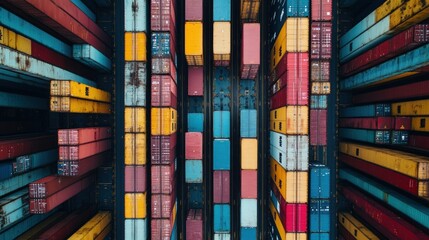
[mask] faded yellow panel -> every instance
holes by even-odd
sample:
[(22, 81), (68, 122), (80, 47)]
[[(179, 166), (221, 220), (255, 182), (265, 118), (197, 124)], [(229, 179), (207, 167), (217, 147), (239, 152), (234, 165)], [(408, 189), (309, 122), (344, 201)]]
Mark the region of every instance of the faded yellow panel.
[(124, 155), (126, 165), (145, 165), (146, 163), (146, 134), (144, 133), (125, 133), (125, 151)]
[(338, 214), (339, 222), (355, 239), (360, 240), (378, 240), (379, 238), (364, 225), (350, 214), (348, 213), (340, 213)]
[(308, 203), (308, 172), (304, 171), (299, 172), (295, 171), (287, 171), (271, 157), (270, 163), (271, 161), (271, 169), (270, 174), (272, 179), (279, 190), (281, 194), (287, 203)]
[(125, 35), (125, 61), (146, 61), (147, 59), (147, 54), (146, 43), (147, 39), (146, 37), (146, 33), (142, 32), (126, 32)]
[(424, 99), (426, 100), (420, 100), (403, 102), (393, 103), (392, 106), (392, 115), (395, 116), (422, 116), (429, 115), (429, 99)]
[(218, 54), (222, 55), (227, 54), (228, 56), (231, 52), (231, 26), (230, 22), (214, 22), (213, 25), (213, 54)]
[(16, 39), (16, 49), (21, 52), (25, 53), (29, 55), (31, 55), (31, 40), (21, 35), (17, 34)]
[[(309, 22), (308, 18), (287, 18), (286, 22), (287, 24), (286, 47), (286, 52), (309, 52)], [(279, 62), (284, 53), (278, 58), (277, 62)]]
[(146, 218), (146, 193), (126, 193), (125, 196), (125, 218)]
[(50, 85), (50, 92), (51, 96), (65, 96), (77, 98), (97, 101), (104, 102), (111, 102), (111, 94), (106, 91), (101, 90), (79, 82), (68, 80), (51, 80)]
[(125, 111), (124, 115), (125, 121), (125, 132), (143, 133), (146, 132), (146, 109), (143, 107), (125, 107)]
[(100, 235), (105, 229), (105, 228), (112, 224), (110, 224), (112, 219), (112, 217), (110, 212), (100, 212), (97, 214), (87, 222), (70, 237), (67, 239), (72, 240), (79, 240), (94, 239), (94, 237)]
[(9, 39), (8, 34), (9, 30), (6, 28), (2, 26), (0, 26), (0, 44), (7, 46), (9, 45)]
[(203, 26), (202, 22), (186, 22), (185, 25), (185, 55), (190, 56), (202, 56), (203, 54)]
[(8, 43), (7, 45), (11, 48), (16, 49), (16, 39), (17, 37), (15, 32), (10, 30), (8, 30)]
[(404, 3), (408, 0), (389, 0), (387, 1), (386, 1), (375, 10), (375, 22), (377, 22), (379, 21), (391, 13), (398, 8)]
[(246, 169), (256, 170), (258, 167), (258, 143), (257, 139), (248, 139), (245, 138), (241, 139), (241, 167), (243, 170)]
[(411, 126), (413, 131), (416, 131), (429, 132), (429, 117), (413, 117)]
[(67, 97), (50, 97), (50, 110), (53, 112), (58, 112), (81, 113), (91, 113), (110, 114), (110, 104), (75, 98)]
[(173, 108), (152, 108), (151, 111), (151, 134), (154, 135), (170, 135), (175, 132), (177, 131), (177, 112), (178, 111)]
[(409, 0), (403, 5), (399, 8), (394, 11), (390, 16), (390, 30), (394, 30), (396, 32), (400, 31), (409, 27), (427, 18), (429, 13), (429, 1), (413, 0)]
[(331, 91), (330, 82), (312, 82), (311, 85), (311, 93), (314, 94), (320, 94), (325, 95), (330, 94)]

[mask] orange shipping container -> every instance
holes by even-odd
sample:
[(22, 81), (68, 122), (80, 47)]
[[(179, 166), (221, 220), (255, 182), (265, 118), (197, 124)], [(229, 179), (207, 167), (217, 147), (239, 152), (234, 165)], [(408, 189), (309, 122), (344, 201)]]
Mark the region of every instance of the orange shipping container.
[(147, 61), (147, 54), (146, 43), (147, 39), (146, 37), (146, 33), (142, 32), (126, 32), (125, 35), (125, 61)]
[(129, 132), (142, 133), (146, 132), (146, 109), (143, 107), (125, 107), (125, 111), (124, 115), (125, 121), (125, 132)]
[(258, 143), (257, 139), (249, 138), (243, 138), (241, 141), (241, 168), (243, 169), (247, 169), (254, 170), (258, 168)]
[(125, 218), (146, 218), (146, 193), (126, 193), (125, 196)]

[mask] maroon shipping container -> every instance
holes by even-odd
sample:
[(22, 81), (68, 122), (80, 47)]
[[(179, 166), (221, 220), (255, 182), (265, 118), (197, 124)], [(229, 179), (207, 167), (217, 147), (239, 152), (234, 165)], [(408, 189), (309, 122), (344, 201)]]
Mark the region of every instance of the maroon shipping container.
[(229, 203), (230, 201), (230, 171), (213, 171), (213, 202), (216, 203)]
[(324, 146), (327, 145), (327, 110), (310, 110), (310, 145), (320, 145)]
[(110, 138), (112, 134), (111, 128), (107, 127), (97, 127), (93, 128), (87, 128), (65, 129), (58, 129), (58, 145), (78, 145), (96, 141), (108, 138)]
[(393, 125), (394, 130), (411, 130), (411, 117), (394, 117), (394, 127)]
[(141, 193), (146, 192), (146, 166), (125, 166), (125, 192), (132, 193)]
[(344, 163), (356, 169), (372, 176), (397, 188), (401, 189), (410, 193), (416, 196), (419, 196), (419, 185), (417, 180), (408, 176), (380, 166), (368, 162), (351, 156), (340, 152), (339, 156), (339, 160)]
[(202, 21), (203, 19), (203, 0), (186, 0), (185, 3), (185, 21)]
[[(288, 59), (288, 55), (291, 54), (286, 52), (281, 59), (273, 71), (271, 72), (270, 77), (270, 83), (272, 84), (276, 82), (287, 70), (288, 64), (287, 66)], [(303, 56), (298, 56), (301, 57), (306, 57), (308, 60), (308, 53), (290, 53), (293, 54), (302, 54), (300, 55), (306, 54)]]
[(86, 158), (80, 160), (76, 160), (70, 161), (71, 160), (62, 161), (64, 160), (59, 160), (57, 164), (58, 171), (57, 171), (59, 176), (81, 176), (99, 167), (103, 164), (105, 160), (109, 158), (110, 152), (106, 152), (99, 154)]
[(68, 200), (82, 191), (88, 187), (95, 184), (95, 175), (91, 175), (82, 179), (63, 189), (46, 198), (30, 198), (30, 213), (35, 214), (43, 214), (47, 213), (56, 207)]
[(204, 93), (203, 86), (203, 78), (204, 80), (203, 71), (203, 67), (197, 67), (189, 66), (188, 69), (188, 95), (191, 96), (203, 96), (203, 91)]
[(174, 7), (175, 0), (151, 0), (150, 2), (151, 12), (150, 10), (151, 16), (150, 23), (152, 31), (164, 31), (164, 32), (168, 31), (175, 39), (175, 18), (176, 20), (175, 11), (175, 5)]
[(49, 176), (48, 176), (33, 182), (29, 184), (29, 197), (32, 198), (46, 198), (61, 190), (62, 190), (74, 183), (84, 178), (86, 176), (72, 177), (64, 177), (52, 175), (51, 175)]
[(157, 75), (170, 75), (177, 84), (177, 71), (176, 66), (174, 62), (171, 58), (167, 58), (163, 57), (165, 58), (152, 58), (152, 74)]
[(104, 140), (93, 142), (88, 143), (80, 145), (72, 146), (60, 146), (59, 149), (59, 160), (78, 160), (86, 158), (105, 151), (109, 150), (111, 147), (111, 141), (109, 138), (108, 140)]
[(260, 23), (244, 23), (243, 26), (242, 47), (241, 52), (241, 79), (255, 79), (259, 69), (260, 61)]
[(165, 75), (152, 75), (151, 78), (151, 106), (162, 107), (170, 107), (177, 108), (177, 87), (174, 81), (171, 76)]
[(191, 159), (197, 160), (201, 160), (203, 157), (203, 136), (201, 132), (186, 132), (185, 135), (185, 158), (188, 160), (193, 160)]
[(202, 209), (190, 209), (187, 216), (186, 223), (186, 240), (202, 240), (203, 238), (203, 218)]
[(256, 170), (241, 170), (241, 198), (244, 199), (256, 199), (257, 197), (257, 192), (258, 188), (257, 181), (257, 175), (258, 175)]
[(413, 133), (409, 135), (409, 139), (408, 144), (409, 146), (426, 150), (429, 150), (429, 136), (423, 135), (413, 134)]
[(57, 145), (57, 135), (46, 135), (44, 136), (33, 137), (10, 139), (4, 140), (0, 140), (0, 161), (18, 157), (21, 156), (34, 153), (43, 151), (55, 148)]
[(328, 22), (312, 22), (311, 25), (311, 59), (330, 59), (331, 57), (332, 39), (332, 23)]
[(311, 63), (311, 81), (329, 81), (330, 79), (330, 64), (329, 60), (312, 60)]
[(166, 240), (171, 238), (171, 234), (174, 226), (173, 219), (152, 219), (151, 222), (151, 240)]
[(151, 136), (151, 163), (154, 164), (170, 164), (174, 162), (175, 156), (175, 148), (177, 139), (177, 135), (175, 134), (171, 134), (173, 135), (165, 136)]
[(346, 63), (340, 68), (340, 72), (342, 76), (349, 76), (355, 73), (359, 72), (383, 62), (389, 59), (399, 55), (415, 48), (425, 43), (429, 42), (429, 24), (420, 24), (412, 27), (396, 35), (392, 38), (383, 42), (358, 56), (352, 60)]
[(350, 128), (372, 129), (377, 130), (390, 130), (394, 128), (394, 118), (392, 117), (375, 117), (373, 118), (340, 118), (339, 121), (339, 127)]
[(174, 190), (172, 194), (152, 194), (151, 199), (151, 215), (152, 219), (162, 219), (160, 218), (166, 219), (170, 218), (171, 215), (172, 217), (172, 212), (175, 204), (176, 196)]
[(353, 204), (353, 209), (356, 214), (385, 236), (388, 239), (422, 239), (428, 240), (429, 236), (414, 225), (403, 218), (372, 199), (363, 194), (354, 187), (349, 186), (345, 187), (340, 186), (340, 191), (345, 198)]
[(91, 209), (79, 209), (69, 214), (64, 218), (50, 226), (47, 230), (43, 231), (36, 239), (66, 239), (73, 234), (92, 217), (94, 213), (94, 209), (90, 208)]
[(288, 77), (288, 74), (284, 74), (277, 82), (275, 86), (278, 84), (278, 86), (281, 90), (276, 92), (270, 100), (271, 109), (275, 109), (283, 106), (290, 105), (304, 105), (304, 106), (308, 105), (309, 99), (309, 81), (307, 81), (291, 77)]
[[(309, 62), (308, 53), (287, 53), (287, 64), (286, 68), (287, 70), (277, 81), (270, 89), (271, 96), (285, 87), (289, 85), (290, 90), (287, 91), (296, 95), (291, 94), (291, 98), (293, 99), (297, 97), (296, 92), (301, 89), (301, 93), (302, 99), (300, 100), (305, 100), (305, 95), (302, 95), (305, 91), (303, 89), (308, 88), (309, 76)], [(307, 91), (307, 105), (308, 103), (308, 89)]]
[(169, 164), (171, 165), (152, 165), (151, 168), (151, 188), (152, 194), (171, 194), (174, 188), (175, 174), (175, 167), (174, 163)]
[(332, 19), (332, 0), (312, 0), (311, 3), (311, 13), (312, 21), (331, 21)]

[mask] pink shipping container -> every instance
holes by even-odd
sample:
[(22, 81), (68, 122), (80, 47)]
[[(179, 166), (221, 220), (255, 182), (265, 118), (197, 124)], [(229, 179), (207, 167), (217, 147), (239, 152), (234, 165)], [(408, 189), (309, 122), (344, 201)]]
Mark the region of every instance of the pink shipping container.
[(311, 81), (329, 81), (330, 79), (330, 62), (327, 60), (312, 60), (311, 63)]
[(174, 81), (171, 76), (165, 75), (152, 75), (151, 78), (151, 106), (164, 107), (170, 107), (177, 108), (177, 87)]
[(195, 67), (189, 66), (188, 69), (188, 95), (191, 96), (203, 96), (203, 77), (204, 79), (203, 72), (203, 67)]
[(328, 21), (332, 20), (332, 0), (312, 0), (311, 3), (311, 8), (312, 6), (311, 13), (312, 21)]
[(94, 185), (95, 181), (95, 174), (90, 176), (76, 182), (69, 186), (46, 198), (30, 199), (30, 213), (35, 214), (42, 214), (47, 213), (64, 202), (68, 200), (82, 191), (88, 187)]
[(394, 129), (397, 130), (411, 130), (411, 118), (409, 117), (395, 117), (394, 120)]
[(111, 147), (111, 140), (100, 140), (102, 141), (98, 141), (80, 145), (72, 146), (60, 146), (59, 149), (59, 159), (62, 160), (78, 160), (86, 158), (105, 151), (109, 150)]
[(332, 27), (332, 23), (328, 22), (312, 22), (311, 27), (311, 59), (330, 59), (331, 57)]
[(125, 166), (125, 192), (130, 193), (141, 193), (146, 192), (146, 166)]
[(176, 20), (175, 12), (175, 8), (174, 4), (175, 0), (151, 0), (151, 18), (150, 22), (152, 31), (168, 31), (174, 38), (175, 34), (175, 18)]
[(241, 198), (244, 199), (256, 199), (257, 197), (257, 192), (258, 188), (257, 181), (257, 170), (241, 170)]
[(244, 23), (243, 26), (242, 47), (241, 56), (241, 79), (255, 79), (259, 69), (260, 61), (260, 23)]
[(151, 215), (152, 219), (162, 219), (160, 218), (166, 219), (170, 218), (171, 215), (172, 217), (172, 212), (175, 204), (176, 196), (175, 192), (171, 193), (173, 194), (152, 194), (151, 199)]
[(173, 162), (172, 164), (168, 165), (152, 165), (151, 168), (151, 188), (152, 194), (170, 194), (173, 192), (175, 177), (175, 166)]
[(96, 141), (108, 138), (110, 138), (112, 134), (110, 127), (100, 127), (96, 128), (88, 128), (66, 129), (58, 129), (58, 145), (78, 145), (82, 144)]
[(186, 220), (186, 240), (202, 240), (203, 238), (203, 221), (202, 210), (200, 209), (190, 209)]
[(389, 130), (393, 128), (394, 126), (394, 118), (392, 117), (375, 117), (373, 118), (340, 118), (339, 121), (339, 127), (350, 128), (361, 128), (365, 129), (384, 130)]
[(175, 156), (175, 149), (177, 138), (177, 134), (173, 134), (169, 136), (151, 136), (151, 163), (154, 164), (170, 164), (174, 162)]
[(310, 145), (320, 145), (324, 146), (327, 145), (327, 110), (310, 110)]
[(230, 201), (230, 171), (214, 171), (213, 174), (213, 202), (216, 203), (229, 203)]
[(170, 239), (174, 224), (172, 219), (152, 219), (151, 222), (151, 240), (165, 240)]
[(174, 62), (171, 58), (152, 58), (152, 74), (157, 75), (170, 75), (177, 84), (177, 71), (176, 66)]
[(186, 132), (185, 135), (185, 158), (189, 160), (193, 159), (195, 160), (199, 160), (203, 158), (203, 136), (201, 132)]
[(186, 0), (185, 3), (185, 21), (202, 21), (203, 19), (203, 0)]
[(109, 152), (105, 152), (100, 154), (99, 154), (86, 158), (79, 160), (75, 160), (71, 161), (69, 160), (65, 161), (59, 160), (57, 164), (58, 171), (57, 171), (59, 176), (81, 176), (99, 167), (103, 164), (105, 160), (109, 158), (109, 154), (112, 154)]
[[(273, 95), (281, 89), (291, 83), (299, 84), (294, 89), (295, 92), (298, 89), (309, 88), (304, 85), (308, 85), (309, 79), (309, 62), (308, 53), (288, 53), (284, 55), (287, 56), (287, 64), (285, 72), (270, 89), (271, 94)], [(307, 103), (308, 105), (308, 92), (307, 94)], [(298, 86), (302, 84), (305, 86)], [(292, 89), (289, 91), (292, 92)], [(301, 92), (304, 93), (304, 91)], [(291, 86), (293, 85), (288, 85)]]

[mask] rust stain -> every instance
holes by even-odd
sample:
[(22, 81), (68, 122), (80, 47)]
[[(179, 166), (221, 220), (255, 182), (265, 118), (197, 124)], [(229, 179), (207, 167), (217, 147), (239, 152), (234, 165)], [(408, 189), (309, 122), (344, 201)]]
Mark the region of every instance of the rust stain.
[(142, 85), (142, 81), (139, 78), (139, 76), (138, 71), (132, 71), (130, 74), (130, 80), (131, 80), (129, 85), (135, 86), (138, 87), (141, 85)]

